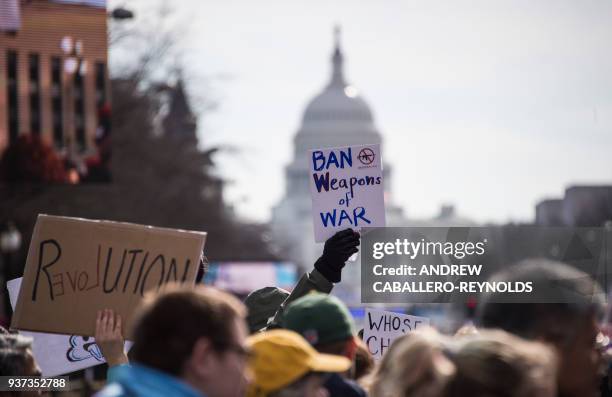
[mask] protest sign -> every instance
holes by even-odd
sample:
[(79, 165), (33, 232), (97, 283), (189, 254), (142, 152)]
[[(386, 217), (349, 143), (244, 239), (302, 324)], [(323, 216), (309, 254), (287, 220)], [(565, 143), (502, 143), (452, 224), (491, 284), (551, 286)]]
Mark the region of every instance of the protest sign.
[(312, 198), (312, 211), (316, 242), (322, 242), (340, 230), (348, 228), (357, 229), (361, 227), (385, 227), (384, 196), (382, 165), (379, 143), (370, 145), (313, 150), (309, 152), (310, 187)]
[(23, 280), (11, 327), (23, 330), (92, 336), (95, 330), (95, 318), (98, 310), (112, 309), (124, 319), (124, 329), (129, 330), (134, 309), (147, 291), (160, 288), (164, 284), (172, 281), (194, 283), (200, 257), (205, 241), (206, 233), (185, 231), (106, 221), (100, 221), (43, 215), (39, 215), (35, 226), (28, 253)]
[[(106, 362), (99, 348), (95, 343), (95, 339), (91, 337), (74, 335), (52, 334), (22, 331), (19, 334), (33, 338), (32, 353), (37, 363), (41, 370), (43, 377), (51, 377), (70, 373), (79, 370), (101, 364)], [(21, 284), (22, 278), (7, 281), (7, 287), (12, 308), (14, 309), (16, 305)], [(125, 342), (125, 350), (128, 351), (132, 347), (132, 342)]]
[(388, 348), (390, 347), (394, 340), (407, 333), (429, 325), (429, 318), (403, 314), (393, 312), (367, 308), (365, 315), (365, 323), (364, 327), (363, 340), (366, 344), (370, 352), (376, 360), (380, 359)]

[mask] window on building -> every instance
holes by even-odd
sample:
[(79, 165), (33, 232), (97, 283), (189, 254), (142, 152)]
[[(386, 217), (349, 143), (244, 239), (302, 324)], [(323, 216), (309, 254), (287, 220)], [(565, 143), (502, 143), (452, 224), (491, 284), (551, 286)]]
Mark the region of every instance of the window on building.
[(95, 83), (96, 97), (96, 101), (97, 109), (104, 105), (107, 101), (106, 86), (106, 69), (105, 64), (101, 62), (97, 62), (95, 66)]
[(8, 120), (9, 142), (13, 142), (17, 139), (19, 132), (18, 86), (18, 76), (17, 72), (18, 68), (18, 55), (16, 51), (12, 50), (8, 50), (6, 54), (7, 58), (6, 60), (7, 68), (7, 86)]
[(97, 62), (95, 65), (95, 96), (97, 112), (96, 144), (99, 144), (110, 136), (110, 109), (107, 103), (108, 99), (106, 88), (107, 87), (106, 80), (106, 65), (102, 62)]
[(40, 135), (41, 125), (41, 97), (40, 93), (41, 89), (40, 84), (40, 58), (38, 54), (29, 54), (29, 87), (30, 93), (29, 97), (30, 115), (30, 132), (36, 135)]
[(53, 137), (55, 146), (59, 148), (64, 146), (63, 115), (63, 109), (62, 102), (63, 98), (62, 85), (62, 60), (58, 57), (51, 57), (51, 93), (52, 121)]
[(74, 75), (74, 117), (76, 140), (79, 150), (82, 151), (86, 149), (86, 130), (85, 98), (84, 79), (79, 70)]

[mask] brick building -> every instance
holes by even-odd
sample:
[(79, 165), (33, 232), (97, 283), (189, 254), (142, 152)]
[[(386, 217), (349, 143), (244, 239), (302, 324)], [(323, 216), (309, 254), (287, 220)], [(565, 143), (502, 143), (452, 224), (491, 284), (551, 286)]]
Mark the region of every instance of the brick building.
[(99, 117), (109, 100), (108, 95), (109, 89), (107, 65), (107, 18), (105, 0), (1, 0), (0, 5), (0, 153), (21, 134), (35, 134), (54, 146), (59, 154), (74, 157), (84, 157), (96, 151), (96, 134), (102, 122)]

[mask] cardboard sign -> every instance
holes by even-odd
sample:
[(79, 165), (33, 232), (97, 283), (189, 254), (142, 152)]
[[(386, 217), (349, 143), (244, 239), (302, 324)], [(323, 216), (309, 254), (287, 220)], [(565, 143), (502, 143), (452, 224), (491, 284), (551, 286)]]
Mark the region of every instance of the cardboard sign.
[(348, 228), (357, 229), (361, 227), (385, 227), (384, 194), (382, 164), (379, 144), (315, 150), (309, 152), (310, 187), (312, 198), (312, 206), (315, 237), (315, 242), (322, 242), (340, 230)]
[(365, 321), (363, 339), (367, 346), (370, 352), (376, 360), (380, 359), (391, 345), (394, 340), (407, 333), (423, 327), (429, 326), (429, 318), (423, 317), (408, 315), (387, 311), (367, 308), (365, 315)]
[(23, 280), (11, 327), (23, 330), (91, 336), (95, 333), (95, 318), (98, 310), (112, 309), (124, 319), (124, 329), (131, 329), (133, 311), (147, 291), (158, 289), (164, 284), (172, 281), (194, 283), (201, 254), (204, 246), (206, 233), (184, 231), (131, 224), (42, 215), (38, 216), (30, 245)]
[[(33, 338), (32, 351), (33, 355), (41, 370), (43, 377), (51, 377), (66, 374), (86, 368), (98, 365), (106, 362), (99, 348), (95, 343), (95, 339), (91, 337), (73, 335), (51, 334), (23, 331), (19, 334)], [(7, 287), (12, 308), (14, 309), (16, 305), (21, 284), (22, 278), (7, 281)], [(124, 349), (128, 352), (132, 345), (132, 342), (126, 341)]]

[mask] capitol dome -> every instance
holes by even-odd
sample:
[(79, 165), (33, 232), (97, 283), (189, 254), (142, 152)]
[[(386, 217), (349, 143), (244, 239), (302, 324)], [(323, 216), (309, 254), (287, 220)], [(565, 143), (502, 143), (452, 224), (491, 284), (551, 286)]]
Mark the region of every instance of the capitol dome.
[[(310, 187), (310, 171), (309, 152), (314, 149), (380, 144), (382, 153), (382, 137), (375, 125), (373, 113), (368, 104), (359, 94), (356, 88), (345, 81), (343, 70), (344, 58), (340, 46), (340, 30), (336, 27), (334, 45), (331, 60), (331, 77), (320, 93), (309, 101), (301, 117), (301, 123), (293, 139), (293, 158), (285, 169), (285, 194), (272, 211), (271, 229), (273, 238), (281, 254), (304, 269), (309, 269), (321, 253), (322, 246), (314, 243), (313, 217)], [(359, 302), (354, 293), (360, 289), (359, 267), (352, 266), (343, 272), (343, 282), (334, 288), (336, 294), (345, 298), (347, 302)], [(385, 162), (383, 168), (386, 203), (386, 217), (389, 225), (398, 226), (402, 225), (403, 216), (400, 209), (391, 203), (390, 198), (391, 167)]]
[(311, 100), (306, 108), (302, 121), (304, 124), (315, 121), (324, 121), (343, 120), (360, 121), (369, 123), (373, 123), (373, 118), (371, 110), (365, 100), (358, 95), (357, 89), (350, 85), (329, 84), (324, 91)]
[(344, 61), (339, 42), (339, 31), (336, 29), (335, 40), (335, 47), (332, 59), (332, 76), (329, 83), (322, 92), (310, 101), (305, 110), (302, 121), (304, 125), (311, 122), (330, 121), (355, 121), (367, 123), (373, 123), (373, 117), (369, 106), (363, 98), (359, 96), (358, 90), (354, 87), (346, 83), (343, 72), (343, 63)]

